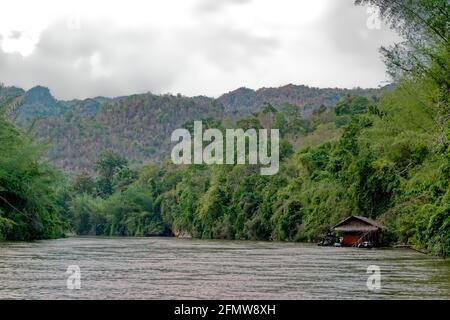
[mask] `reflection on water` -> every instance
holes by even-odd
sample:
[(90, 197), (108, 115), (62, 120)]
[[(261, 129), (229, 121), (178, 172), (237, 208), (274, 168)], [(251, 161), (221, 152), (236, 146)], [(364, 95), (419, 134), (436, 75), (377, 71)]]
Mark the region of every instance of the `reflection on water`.
[[(450, 299), (450, 261), (427, 256), (410, 250), (330, 248), (304, 244), (291, 243), (237, 241), (213, 241), (166, 238), (78, 238), (38, 241), (31, 243), (0, 242), (0, 299), (350, 299), (405, 299), (414, 298), (437, 299)], [(378, 265), (382, 269), (381, 290), (377, 292), (368, 291), (366, 284), (368, 276), (366, 272), (369, 265)], [(66, 283), (67, 277), (66, 270), (69, 265), (78, 265), (81, 269), (81, 290), (68, 290)]]

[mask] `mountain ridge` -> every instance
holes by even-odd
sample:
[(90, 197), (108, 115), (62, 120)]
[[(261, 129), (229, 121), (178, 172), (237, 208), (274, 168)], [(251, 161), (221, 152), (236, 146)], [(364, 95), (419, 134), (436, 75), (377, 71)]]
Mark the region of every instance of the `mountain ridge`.
[(257, 110), (265, 101), (277, 106), (284, 103), (289, 103), (308, 108), (318, 106), (313, 103), (307, 99), (315, 93), (322, 93), (321, 99), (323, 99), (322, 104), (327, 105), (334, 105), (344, 94), (353, 94), (367, 96), (371, 94), (376, 95), (381, 91), (391, 89), (393, 85), (390, 84), (376, 88), (362, 88), (358, 87), (352, 88), (325, 87), (323, 88), (304, 85), (289, 84), (276, 87), (263, 87), (256, 89), (241, 87), (222, 94), (216, 98), (205, 95), (199, 95), (191, 96), (179, 94), (166, 93), (162, 94), (154, 94), (150, 92), (112, 97), (101, 96), (71, 99), (68, 100), (55, 98), (48, 87), (38, 85), (27, 90), (14, 86), (1, 86), (0, 82), (0, 101), (3, 99), (23, 95), (21, 106), (21, 111), (26, 114), (27, 108), (39, 109), (35, 107), (45, 108), (58, 106), (61, 110), (55, 110), (52, 112), (49, 110), (39, 110), (42, 112), (31, 112), (31, 116), (45, 116), (60, 115), (71, 109), (71, 107), (85, 104), (89, 102), (97, 103), (118, 101), (129, 97), (145, 95), (161, 96), (173, 96), (191, 98), (203, 98), (222, 103), (226, 109), (231, 110), (241, 108), (249, 109), (253, 111)]
[(164, 160), (170, 152), (169, 148), (171, 144), (170, 137), (172, 131), (190, 121), (212, 118), (232, 126), (239, 120), (258, 112), (265, 103), (270, 103), (277, 109), (282, 109), (285, 104), (292, 105), (304, 118), (308, 118), (314, 111), (322, 106), (330, 107), (347, 95), (359, 95), (367, 97), (378, 96), (390, 87), (367, 89), (357, 88), (353, 89), (313, 88), (303, 85), (288, 84), (277, 88), (262, 88), (255, 90), (241, 87), (215, 98), (204, 96), (187, 97), (180, 94), (175, 95), (171, 94), (156, 95), (150, 92), (112, 98), (102, 97), (68, 100), (56, 100), (48, 87), (36, 86), (27, 91), (14, 87), (0, 87), (0, 102), (15, 95), (20, 97), (21, 102), (13, 111), (13, 119), (23, 127), (27, 127), (31, 120), (35, 119), (32, 133), (38, 141), (51, 141), (46, 158), (58, 168), (68, 172), (93, 171), (92, 165), (100, 152), (105, 149), (111, 149), (127, 157), (132, 164), (142, 164), (147, 162)]

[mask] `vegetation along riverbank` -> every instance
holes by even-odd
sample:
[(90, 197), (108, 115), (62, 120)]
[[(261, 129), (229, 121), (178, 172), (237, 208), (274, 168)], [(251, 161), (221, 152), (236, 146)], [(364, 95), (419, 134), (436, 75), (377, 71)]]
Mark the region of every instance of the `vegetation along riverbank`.
[[(395, 84), (378, 90), (326, 91), (337, 99), (321, 99), (322, 89), (288, 86), (274, 92), (301, 90), (316, 93), (316, 100), (324, 103), (299, 104), (283, 102), (269, 95), (253, 110), (234, 109), (228, 100), (171, 96), (137, 95), (114, 100), (103, 99), (95, 115), (85, 111), (85, 103), (58, 105), (33, 120), (26, 117), (26, 93), (11, 87), (0, 87), (0, 239), (25, 240), (61, 237), (69, 231), (81, 235), (166, 236), (178, 234), (200, 238), (241, 239), (292, 241), (315, 241), (340, 221), (352, 215), (368, 217), (386, 226), (384, 240), (389, 243), (404, 243), (437, 255), (448, 256), (450, 252), (450, 77), (450, 52), (448, 22), (449, 6), (447, 1), (423, 1), (410, 2), (412, 7), (406, 8), (389, 1), (356, 1), (380, 5), (382, 14), (405, 39), (403, 43), (381, 50)], [(205, 128), (280, 128), (280, 171), (274, 176), (261, 176), (257, 165), (172, 165), (169, 153), (157, 153), (170, 138), (170, 124), (192, 130), (193, 123), (201, 115)], [(79, 144), (99, 152), (91, 162), (75, 158)], [(146, 134), (147, 130), (161, 143), (150, 147), (136, 138)], [(146, 115), (150, 112), (155, 116), (154, 130), (146, 128)], [(235, 98), (250, 99), (253, 93), (241, 89), (235, 92)], [(145, 162), (138, 156), (142, 152), (155, 156), (153, 161)], [(111, 139), (119, 122), (121, 134), (117, 139)], [(162, 102), (165, 107), (153, 105), (155, 101)]]

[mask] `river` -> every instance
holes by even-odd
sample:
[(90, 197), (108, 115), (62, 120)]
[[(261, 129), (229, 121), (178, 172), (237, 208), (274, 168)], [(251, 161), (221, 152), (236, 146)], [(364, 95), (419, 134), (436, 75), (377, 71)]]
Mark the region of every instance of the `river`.
[[(413, 299), (450, 299), (450, 261), (425, 255), (406, 249), (365, 249), (322, 247), (310, 244), (271, 242), (199, 240), (168, 238), (129, 238), (76, 237), (63, 239), (28, 242), (0, 242), (0, 299)], [(380, 289), (372, 291), (367, 288), (366, 282), (369, 276), (366, 268), (371, 265), (379, 266), (381, 276)], [(77, 265), (80, 269), (81, 288), (77, 290), (67, 289), (68, 265)]]

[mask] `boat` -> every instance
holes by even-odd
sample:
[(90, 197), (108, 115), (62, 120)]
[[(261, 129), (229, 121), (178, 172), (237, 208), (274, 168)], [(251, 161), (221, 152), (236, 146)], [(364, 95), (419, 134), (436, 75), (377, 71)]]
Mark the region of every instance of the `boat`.
[(358, 248), (367, 248), (367, 249), (375, 247), (374, 246), (374, 244), (372, 242), (368, 241), (364, 241), (358, 244)]

